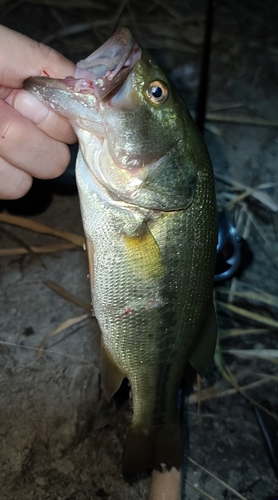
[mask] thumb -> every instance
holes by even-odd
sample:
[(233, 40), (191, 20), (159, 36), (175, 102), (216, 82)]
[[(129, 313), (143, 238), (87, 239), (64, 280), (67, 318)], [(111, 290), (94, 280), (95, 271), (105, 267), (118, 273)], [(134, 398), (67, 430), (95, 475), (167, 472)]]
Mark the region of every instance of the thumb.
[(39, 124), (47, 118), (52, 111), (35, 97), (28, 92), (24, 90), (20, 90), (11, 92), (6, 101), (10, 104), (23, 116), (27, 118), (37, 125)]
[(34, 96), (24, 90), (17, 91), (13, 91), (9, 97), (10, 104), (23, 116), (27, 118), (35, 124), (50, 137), (62, 142), (69, 144), (76, 142), (76, 136), (68, 120), (62, 116), (56, 113), (46, 106)]

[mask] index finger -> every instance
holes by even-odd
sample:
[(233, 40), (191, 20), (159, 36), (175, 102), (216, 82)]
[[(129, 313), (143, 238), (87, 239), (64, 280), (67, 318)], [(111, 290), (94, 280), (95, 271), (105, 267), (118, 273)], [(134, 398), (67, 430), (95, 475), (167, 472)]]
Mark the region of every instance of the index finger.
[(75, 65), (53, 49), (12, 30), (1, 25), (0, 28), (0, 44), (1, 48), (0, 55), (0, 85), (9, 88), (17, 89), (22, 88), (24, 80), (31, 76), (49, 76), (53, 78), (63, 78), (70, 75), (74, 75)]

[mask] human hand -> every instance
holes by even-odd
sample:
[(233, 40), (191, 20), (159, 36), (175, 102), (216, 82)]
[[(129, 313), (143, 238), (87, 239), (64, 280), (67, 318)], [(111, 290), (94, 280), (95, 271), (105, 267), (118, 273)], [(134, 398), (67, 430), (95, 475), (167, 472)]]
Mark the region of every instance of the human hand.
[(0, 199), (14, 199), (19, 198), (28, 192), (32, 184), (33, 176), (42, 179), (54, 178), (62, 174), (69, 162), (70, 156), (67, 144), (75, 143), (76, 137), (67, 119), (57, 114), (45, 106), (33, 96), (23, 89), (23, 83), (29, 76), (49, 76), (53, 78), (63, 78), (70, 75), (74, 75), (75, 65), (54, 50), (8, 28), (0, 25), (0, 44), (1, 48), (0, 57)]

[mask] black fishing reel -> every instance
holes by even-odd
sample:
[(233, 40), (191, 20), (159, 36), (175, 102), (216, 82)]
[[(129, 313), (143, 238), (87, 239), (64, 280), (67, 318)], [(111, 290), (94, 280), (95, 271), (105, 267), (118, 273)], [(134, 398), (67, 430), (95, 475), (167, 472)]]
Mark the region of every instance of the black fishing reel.
[(251, 262), (253, 258), (253, 255), (248, 245), (247, 241), (237, 234), (236, 228), (233, 222), (225, 210), (218, 212), (218, 233), (217, 256), (214, 279), (215, 284), (240, 276), (244, 270)]

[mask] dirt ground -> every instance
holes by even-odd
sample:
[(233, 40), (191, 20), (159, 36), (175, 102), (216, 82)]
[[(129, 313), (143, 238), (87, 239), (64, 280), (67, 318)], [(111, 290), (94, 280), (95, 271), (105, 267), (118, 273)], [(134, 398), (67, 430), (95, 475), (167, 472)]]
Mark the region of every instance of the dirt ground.
[[(95, 499), (128, 500), (146, 499), (150, 479), (146, 477), (130, 486), (121, 478), (121, 452), (130, 413), (128, 400), (119, 408), (103, 401), (99, 387), (99, 332), (96, 322), (85, 310), (53, 292), (44, 282), (55, 281), (88, 305), (90, 298), (86, 253), (81, 248), (40, 255), (38, 259), (29, 254), (0, 255), (0, 464), (0, 500), (91, 500)], [(276, 433), (278, 420), (277, 353), (277, 308), (278, 274), (277, 270), (278, 194), (277, 156), (278, 98), (278, 7), (274, 1), (240, 1), (224, 0), (216, 5), (211, 61), (210, 86), (206, 135), (215, 171), (219, 207), (229, 204), (240, 234), (246, 239), (253, 254), (253, 260), (242, 276), (222, 285), (232, 292), (228, 297), (222, 290), (216, 288), (216, 300), (237, 306), (250, 313), (248, 317), (218, 304), (218, 318), (220, 333), (229, 329), (243, 330), (243, 334), (221, 340), (222, 355), (240, 386), (252, 385), (244, 392), (276, 415), (270, 421)], [(182, 91), (192, 112), (196, 103), (206, 2), (155, 2), (95, 3), (94, 8), (72, 9), (58, 0), (50, 5), (24, 2), (1, 2), (0, 23), (53, 46), (75, 61), (83, 58), (109, 37), (116, 26), (126, 24), (133, 28), (142, 44), (155, 52), (167, 71)], [(252, 403), (225, 381), (214, 366), (201, 383), (202, 391), (198, 410), (196, 385), (186, 403), (184, 422), (185, 434), (184, 499), (197, 500), (205, 497), (197, 488), (215, 500), (243, 498), (247, 500), (273, 500), (278, 494), (277, 480), (267, 455)], [(59, 196), (55, 194), (49, 207), (41, 214), (29, 218), (60, 230), (83, 234), (77, 195)], [(39, 246), (57, 243), (58, 239), (0, 224), (29, 245)], [(76, 324), (47, 340), (42, 353), (37, 350), (48, 333), (70, 318), (76, 318)], [(21, 246), (0, 229), (0, 249)], [(228, 349), (245, 350), (245, 357), (227, 353)], [(73, 25), (78, 27), (77, 34), (66, 31)], [(247, 297), (237, 296), (236, 292), (250, 292)], [(246, 194), (235, 203), (235, 195)], [(215, 475), (208, 475), (199, 465)], [(253, 314), (261, 314), (259, 322)], [(209, 395), (204, 390), (213, 387)], [(242, 185), (235, 190), (235, 183)]]

